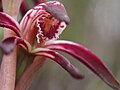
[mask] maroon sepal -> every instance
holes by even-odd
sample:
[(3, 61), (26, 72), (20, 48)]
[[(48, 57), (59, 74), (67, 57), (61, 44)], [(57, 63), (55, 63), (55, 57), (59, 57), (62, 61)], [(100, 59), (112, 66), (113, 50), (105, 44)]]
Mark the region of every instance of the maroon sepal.
[(20, 36), (19, 24), (16, 22), (18, 21), (16, 21), (10, 16), (2, 12), (0, 12), (0, 25), (1, 27), (5, 27), (10, 29), (16, 33), (18, 37), (19, 36)]
[(120, 83), (116, 80), (114, 76), (109, 70), (97, 56), (89, 50), (83, 46), (79, 44), (73, 42), (61, 40), (55, 40), (57, 41), (49, 42), (48, 41), (46, 48), (52, 49), (55, 50), (60, 50), (65, 52), (75, 57), (76, 58), (90, 69), (96, 74), (106, 83), (113, 88), (118, 89), (116, 90), (120, 89)]
[(5, 39), (0, 42), (0, 47), (2, 51), (6, 54), (7, 54), (11, 53), (16, 46), (17, 45), (21, 45), (24, 49), (28, 50), (28, 46), (26, 42), (22, 39), (18, 37), (9, 37)]
[(82, 76), (78, 69), (74, 66), (64, 57), (60, 54), (52, 50), (42, 48), (38, 48), (33, 51), (31, 52), (37, 55), (44, 56), (50, 58), (52, 60), (53, 60), (61, 66), (69, 73), (71, 73), (69, 74), (75, 78), (80, 79), (84, 78), (83, 77), (83, 74)]

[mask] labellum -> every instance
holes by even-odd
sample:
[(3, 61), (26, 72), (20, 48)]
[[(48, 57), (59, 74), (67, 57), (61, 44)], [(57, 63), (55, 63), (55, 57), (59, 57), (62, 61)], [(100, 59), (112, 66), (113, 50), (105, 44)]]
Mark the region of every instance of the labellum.
[[(66, 24), (70, 23), (68, 22), (70, 21), (65, 9), (63, 5), (63, 4), (60, 3), (55, 1), (49, 1), (51, 2), (42, 3), (32, 9), (27, 12), (27, 13), (23, 18), (20, 24), (21, 30), (24, 30), (22, 34), (24, 39), (25, 39), (33, 45), (33, 44), (37, 42), (37, 43), (41, 43), (41, 45), (43, 41), (44, 42), (51, 40), (56, 40), (62, 32), (66, 27)], [(30, 36), (34, 36), (34, 38), (32, 37)]]

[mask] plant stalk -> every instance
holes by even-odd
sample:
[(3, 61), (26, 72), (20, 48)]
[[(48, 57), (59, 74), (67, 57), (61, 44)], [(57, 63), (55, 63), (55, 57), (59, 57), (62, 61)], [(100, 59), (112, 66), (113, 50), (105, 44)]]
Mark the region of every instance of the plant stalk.
[[(8, 55), (4, 55), (2, 61), (0, 71), (0, 90), (14, 90), (15, 86), (16, 74), (16, 70), (17, 54), (17, 48), (15, 48), (13, 52)], [(3, 10), (4, 12), (10, 15), (15, 19), (17, 20), (17, 18), (19, 10), (22, 0), (2, 0)], [(11, 30), (5, 29), (4, 34), (4, 38), (14, 35), (14, 34)]]
[(20, 78), (16, 83), (16, 86), (15, 90), (29, 90), (33, 81), (37, 75), (38, 73), (45, 61), (45, 58), (43, 57), (39, 57), (35, 58), (35, 59), (32, 64), (30, 64)]

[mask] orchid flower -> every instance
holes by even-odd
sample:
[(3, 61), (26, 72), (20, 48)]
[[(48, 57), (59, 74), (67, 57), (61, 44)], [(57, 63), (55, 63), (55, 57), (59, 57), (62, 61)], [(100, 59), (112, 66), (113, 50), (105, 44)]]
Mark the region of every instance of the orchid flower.
[[(41, 56), (43, 59), (48, 58), (49, 58), (57, 63), (64, 69), (72, 76), (77, 79), (79, 79), (83, 78), (83, 76), (76, 67), (69, 62), (63, 55), (59, 54), (56, 50), (59, 50), (65, 52), (69, 54), (77, 59), (90, 69), (93, 72), (97, 75), (106, 83), (111, 87), (118, 90), (120, 89), (120, 85), (113, 75), (109, 70), (97, 56), (92, 52), (88, 49), (81, 45), (77, 43), (71, 42), (73, 41), (57, 40), (59, 37), (59, 36), (70, 22), (70, 20), (65, 9), (64, 5), (58, 1), (51, 1), (47, 2), (43, 2), (31, 9), (27, 12), (19, 23), (10, 16), (2, 12), (0, 12), (0, 26), (2, 27), (9, 28), (9, 30), (12, 30), (15, 34), (12, 36), (2, 40), (0, 43), (0, 47), (2, 51), (6, 54), (7, 54), (11, 53), (16, 46), (21, 46), (24, 52), (28, 52), (27, 53), (26, 55), (33, 56), (32, 61), (29, 65), (29, 66), (33, 63), (34, 63), (36, 57), (40, 57), (36, 59), (42, 60), (41, 59)], [(20, 49), (21, 48), (18, 48), (18, 53)], [(27, 70), (30, 68), (28, 67), (26, 70)], [(31, 72), (27, 72), (28, 74)], [(36, 64), (33, 65), (37, 65), (37, 62)], [(32, 66), (31, 69), (33, 68)]]

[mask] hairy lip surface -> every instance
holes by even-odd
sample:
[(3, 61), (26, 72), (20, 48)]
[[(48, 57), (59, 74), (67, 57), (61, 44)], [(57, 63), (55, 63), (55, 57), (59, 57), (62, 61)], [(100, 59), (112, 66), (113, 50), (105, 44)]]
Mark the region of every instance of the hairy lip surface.
[(66, 26), (65, 22), (62, 22), (58, 20), (54, 17), (50, 17), (49, 14), (47, 17), (43, 17), (36, 21), (38, 22), (36, 23), (38, 28), (38, 32), (36, 36), (37, 38), (37, 42), (40, 43), (40, 39), (47, 40), (53, 40), (59, 38), (59, 36), (65, 28)]

